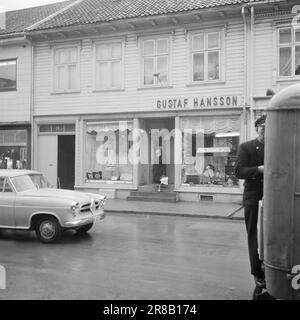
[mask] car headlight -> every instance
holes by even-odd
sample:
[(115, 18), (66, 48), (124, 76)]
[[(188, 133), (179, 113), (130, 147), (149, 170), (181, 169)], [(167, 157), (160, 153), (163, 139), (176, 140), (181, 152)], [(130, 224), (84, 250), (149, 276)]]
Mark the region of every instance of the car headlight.
[(79, 202), (75, 202), (74, 200), (71, 204), (70, 209), (71, 207), (71, 211), (74, 216), (76, 216), (76, 215), (78, 212), (79, 206)]

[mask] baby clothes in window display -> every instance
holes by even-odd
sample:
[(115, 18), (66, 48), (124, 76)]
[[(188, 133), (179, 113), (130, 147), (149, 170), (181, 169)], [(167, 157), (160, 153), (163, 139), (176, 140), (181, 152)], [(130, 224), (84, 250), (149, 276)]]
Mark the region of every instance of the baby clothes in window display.
[(202, 180), (203, 184), (211, 184), (213, 181), (213, 179), (215, 175), (214, 167), (210, 164), (206, 166), (202, 174)]

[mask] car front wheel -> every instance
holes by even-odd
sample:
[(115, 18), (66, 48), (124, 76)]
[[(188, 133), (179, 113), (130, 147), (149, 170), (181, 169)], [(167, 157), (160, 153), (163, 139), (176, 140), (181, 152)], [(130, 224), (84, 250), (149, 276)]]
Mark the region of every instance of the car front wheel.
[(51, 217), (46, 217), (41, 219), (37, 222), (36, 229), (36, 234), (38, 238), (41, 242), (47, 243), (51, 243), (55, 241), (60, 236), (61, 232), (61, 227), (56, 219)]
[(93, 224), (94, 223), (90, 223), (85, 225), (84, 225), (80, 227), (77, 229), (77, 233), (82, 234), (86, 233), (87, 232), (92, 228)]

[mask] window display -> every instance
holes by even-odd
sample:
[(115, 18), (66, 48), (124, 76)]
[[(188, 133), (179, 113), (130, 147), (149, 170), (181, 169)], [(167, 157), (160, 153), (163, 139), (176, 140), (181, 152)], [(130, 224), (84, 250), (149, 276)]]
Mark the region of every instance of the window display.
[(85, 180), (91, 182), (99, 181), (97, 182), (116, 183), (132, 183), (133, 177), (133, 168), (132, 163), (128, 160), (129, 151), (132, 145), (132, 139), (131, 135), (132, 129), (132, 122), (125, 122), (112, 122), (88, 123), (86, 137)]
[(182, 166), (182, 184), (189, 185), (203, 185), (210, 186), (233, 187), (238, 186), (238, 179), (235, 178), (234, 169), (239, 142), (240, 130), (240, 122), (238, 117), (234, 118), (214, 117), (194, 117), (192, 118), (186, 117), (181, 119), (181, 127), (183, 135), (182, 153), (183, 157)]
[(27, 169), (27, 130), (0, 130), (0, 169)]

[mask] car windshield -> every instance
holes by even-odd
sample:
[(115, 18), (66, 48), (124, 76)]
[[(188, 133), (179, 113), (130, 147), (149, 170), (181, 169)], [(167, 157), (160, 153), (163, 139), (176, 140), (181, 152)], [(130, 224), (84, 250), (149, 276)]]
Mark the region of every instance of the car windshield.
[(31, 174), (29, 175), (34, 184), (38, 189), (43, 188), (51, 188), (53, 187), (48, 181), (42, 174)]
[(31, 178), (27, 175), (21, 175), (23, 176), (12, 177), (11, 180), (17, 192), (21, 192), (29, 190), (36, 189), (36, 187), (33, 182)]

